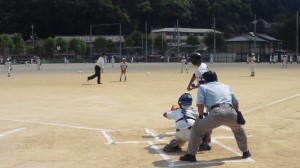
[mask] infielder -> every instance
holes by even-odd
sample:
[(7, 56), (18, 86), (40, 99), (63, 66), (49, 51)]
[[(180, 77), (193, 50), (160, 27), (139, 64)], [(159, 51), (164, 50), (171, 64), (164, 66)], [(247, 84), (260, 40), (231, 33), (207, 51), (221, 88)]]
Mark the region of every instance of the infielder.
[[(172, 139), (169, 144), (168, 144), (162, 149), (166, 152), (173, 152), (180, 151), (182, 146), (189, 140), (190, 135), (190, 131), (192, 126), (198, 117), (198, 111), (192, 108), (191, 109), (192, 101), (192, 96), (188, 93), (183, 93), (185, 94), (181, 95), (178, 101), (178, 105), (173, 105), (170, 111), (163, 114), (164, 117), (175, 120), (176, 128), (175, 139)], [(211, 150), (211, 146), (206, 141), (206, 139), (203, 139), (202, 143), (199, 147), (199, 150), (203, 151), (206, 150)]]
[(121, 63), (120, 64), (121, 73), (120, 78), (120, 83), (122, 79), (123, 74), (125, 78), (124, 79), (125, 83), (126, 82), (127, 76), (126, 76), (128, 65), (128, 63), (127, 63), (125, 58), (123, 58)]
[(256, 54), (252, 53), (248, 55), (248, 61), (250, 64), (251, 75), (249, 76), (254, 77), (255, 75), (255, 62), (256, 60), (255, 55)]
[(8, 77), (10, 77), (10, 75), (12, 68), (12, 63), (8, 57), (4, 65), (4, 69), (6, 69), (8, 74)]
[(181, 62), (180, 60), (181, 64), (181, 73), (183, 73), (183, 69), (185, 68), (185, 69), (188, 74), (188, 63), (186, 59), (184, 58), (186, 57), (182, 57)]

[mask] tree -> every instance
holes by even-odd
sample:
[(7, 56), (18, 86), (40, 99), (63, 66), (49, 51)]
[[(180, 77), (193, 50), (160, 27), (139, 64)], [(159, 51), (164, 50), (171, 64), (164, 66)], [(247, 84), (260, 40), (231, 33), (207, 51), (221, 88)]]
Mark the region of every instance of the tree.
[(60, 52), (66, 52), (68, 49), (68, 42), (67, 41), (60, 37), (58, 38), (56, 38), (55, 41), (55, 46), (57, 47), (55, 47), (56, 49), (59, 45), (60, 49)]
[(167, 43), (166, 43), (165, 39), (163, 39), (162, 35), (158, 36), (154, 39), (154, 45), (156, 49), (161, 51), (163, 54), (164, 52), (165, 51), (167, 47)]
[(14, 43), (12, 39), (7, 35), (5, 34), (1, 34), (0, 37), (0, 47), (1, 49), (8, 48), (14, 48)]
[(187, 45), (194, 45), (192, 46), (197, 45), (199, 45), (200, 44), (200, 40), (198, 39), (199, 38), (193, 35), (189, 35), (187, 39)]
[(131, 33), (126, 39), (126, 46), (136, 46), (134, 47), (138, 46), (142, 46), (142, 33), (138, 31), (135, 31)]
[(116, 49), (116, 45), (113, 41), (109, 40), (107, 40), (104, 38), (96, 38), (96, 40), (94, 42), (94, 49), (99, 52), (111, 52)]
[(87, 50), (87, 46), (85, 42), (79, 39), (74, 38), (70, 40), (69, 45), (69, 50), (73, 51), (77, 54), (82, 54), (86, 52)]
[[(203, 40), (203, 42), (207, 45), (210, 50), (212, 50), (214, 48), (214, 32), (208, 32), (210, 33), (205, 33)], [(224, 37), (223, 34), (219, 33), (217, 33), (215, 34), (216, 36), (216, 48), (220, 49), (220, 48), (224, 47), (225, 43)]]
[(50, 37), (44, 41), (43, 47), (46, 55), (49, 56), (53, 56), (53, 53), (55, 49), (55, 42), (54, 38)]

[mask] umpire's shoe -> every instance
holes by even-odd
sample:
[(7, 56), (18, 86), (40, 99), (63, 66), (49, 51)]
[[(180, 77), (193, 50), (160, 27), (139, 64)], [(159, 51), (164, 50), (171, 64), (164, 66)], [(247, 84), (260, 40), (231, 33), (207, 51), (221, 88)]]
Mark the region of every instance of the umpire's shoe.
[(196, 162), (197, 161), (195, 155), (186, 154), (180, 157), (181, 162), (182, 161)]
[(201, 145), (200, 143), (199, 150), (200, 151), (209, 151), (213, 148), (212, 147), (210, 144), (206, 143), (202, 143)]
[(243, 152), (242, 158), (247, 158), (251, 157), (251, 154), (249, 150), (247, 152)]

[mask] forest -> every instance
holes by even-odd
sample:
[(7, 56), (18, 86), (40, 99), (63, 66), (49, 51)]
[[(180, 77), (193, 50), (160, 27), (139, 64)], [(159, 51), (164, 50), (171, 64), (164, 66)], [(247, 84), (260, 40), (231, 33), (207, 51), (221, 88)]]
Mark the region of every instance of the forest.
[[(145, 32), (147, 26), (148, 33), (153, 29), (168, 27), (174, 27), (178, 19), (179, 27), (198, 28), (212, 28), (214, 16), (216, 19), (216, 29), (224, 33), (224, 38), (229, 38), (244, 33), (253, 32), (253, 27), (254, 15), (256, 15), (257, 21), (257, 33), (264, 33), (279, 39), (283, 40), (286, 48), (295, 49), (296, 21), (296, 17), (297, 11), (300, 11), (300, 0), (8, 0), (0, 0), (0, 34), (7, 34), (20, 33), (26, 41), (33, 33), (35, 37), (46, 38), (61, 35), (88, 35), (90, 25), (97, 24), (118, 23), (122, 23), (122, 34), (126, 36), (135, 31)], [(98, 29), (95, 33), (103, 35), (117, 35), (120, 28), (116, 27), (105, 26)]]

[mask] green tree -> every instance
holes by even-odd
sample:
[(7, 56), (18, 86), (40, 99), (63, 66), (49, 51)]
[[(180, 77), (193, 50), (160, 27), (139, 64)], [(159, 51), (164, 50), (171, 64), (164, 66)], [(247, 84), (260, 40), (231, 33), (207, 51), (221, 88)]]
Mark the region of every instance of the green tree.
[(53, 55), (55, 48), (55, 42), (54, 38), (50, 37), (48, 38), (44, 41), (44, 42), (43, 46), (45, 54), (49, 57), (53, 56)]
[(66, 52), (68, 49), (68, 42), (62, 38), (60, 37), (58, 38), (55, 39), (55, 44), (56, 48), (55, 46), (56, 50), (59, 45), (60, 48), (60, 52)]
[(6, 48), (14, 48), (14, 43), (12, 39), (7, 35), (5, 34), (1, 34), (0, 37), (0, 47), (1, 49)]
[[(214, 48), (214, 32), (210, 32), (208, 33), (207, 33), (204, 35), (203, 42), (207, 45), (210, 50), (212, 50)], [(223, 34), (219, 33), (217, 33), (215, 34), (216, 36), (216, 48), (218, 48), (219, 49), (224, 47), (225, 43), (224, 37)]]
[(107, 40), (104, 38), (96, 38), (96, 40), (94, 42), (94, 49), (99, 52), (111, 52), (115, 50), (116, 49), (116, 45), (113, 41), (109, 40)]
[(197, 45), (201, 44), (200, 43), (199, 37), (198, 39), (197, 37), (193, 35), (189, 35), (187, 39), (187, 44), (190, 45), (194, 45), (192, 46)]
[(86, 53), (87, 49), (87, 46), (85, 42), (79, 39), (74, 38), (70, 40), (69, 45), (69, 50), (73, 51), (77, 54), (81, 54)]
[(163, 51), (165, 51), (167, 47), (167, 43), (166, 43), (165, 39), (162, 39), (164, 38), (160, 35), (161, 36), (157, 36), (154, 40), (154, 46), (155, 48), (163, 53), (165, 52)]
[(131, 33), (126, 39), (126, 46), (142, 46), (142, 33), (138, 31), (135, 31)]

